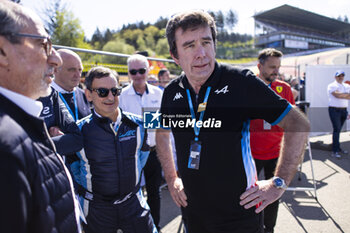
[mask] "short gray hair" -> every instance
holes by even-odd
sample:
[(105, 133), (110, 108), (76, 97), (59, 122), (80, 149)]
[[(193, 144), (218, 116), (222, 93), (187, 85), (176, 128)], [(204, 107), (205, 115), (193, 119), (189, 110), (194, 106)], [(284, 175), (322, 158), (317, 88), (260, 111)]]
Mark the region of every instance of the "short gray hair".
[(20, 32), (22, 28), (28, 27), (28, 19), (24, 12), (27, 9), (25, 9), (20, 5), (19, 4), (8, 1), (0, 1), (0, 36), (4, 36), (9, 41), (12, 43), (19, 43), (20, 39), (17, 37), (10, 35), (12, 34)]
[(138, 61), (143, 62), (146, 66), (147, 69), (149, 66), (148, 60), (145, 56), (138, 54), (134, 54), (130, 56), (130, 58), (129, 56), (127, 60), (128, 68), (129, 70), (129, 65), (131, 62)]

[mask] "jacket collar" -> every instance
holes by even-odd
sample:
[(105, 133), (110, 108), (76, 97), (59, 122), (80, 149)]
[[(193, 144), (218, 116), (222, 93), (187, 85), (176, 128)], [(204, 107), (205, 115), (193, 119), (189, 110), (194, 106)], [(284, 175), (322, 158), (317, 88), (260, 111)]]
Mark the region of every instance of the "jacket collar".
[(36, 101), (30, 98), (15, 92), (9, 90), (2, 87), (0, 87), (0, 93), (10, 100), (22, 109), (27, 113), (33, 116), (38, 117), (40, 114), (43, 108), (43, 106), (41, 102), (40, 101)]
[[(138, 125), (127, 117), (119, 107), (118, 106), (119, 113), (117, 119), (117, 120), (115, 123), (115, 125), (120, 125), (124, 123), (132, 127), (136, 128)], [(95, 109), (92, 114), (93, 119), (97, 122), (103, 127), (103, 125), (108, 125), (113, 124), (112, 120), (106, 117), (102, 117), (102, 116), (95, 112)]]

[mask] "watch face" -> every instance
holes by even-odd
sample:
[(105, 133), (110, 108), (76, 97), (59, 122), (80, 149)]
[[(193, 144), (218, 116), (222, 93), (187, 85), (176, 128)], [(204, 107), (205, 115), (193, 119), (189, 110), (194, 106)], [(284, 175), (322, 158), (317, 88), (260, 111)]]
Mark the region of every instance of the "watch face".
[(273, 181), (275, 181), (275, 185), (278, 187), (279, 187), (283, 186), (283, 182), (280, 178), (277, 178)]

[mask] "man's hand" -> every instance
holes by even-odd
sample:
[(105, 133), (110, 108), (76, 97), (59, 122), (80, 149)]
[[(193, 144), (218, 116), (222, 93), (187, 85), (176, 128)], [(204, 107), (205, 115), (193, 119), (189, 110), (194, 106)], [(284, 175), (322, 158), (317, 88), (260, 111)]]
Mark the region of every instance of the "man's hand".
[(60, 130), (57, 126), (52, 126), (54, 127), (50, 127), (49, 131), (49, 135), (52, 137), (64, 135), (65, 134), (61, 131)]
[(182, 181), (180, 178), (176, 177), (176, 178), (168, 183), (168, 188), (171, 195), (175, 203), (179, 208), (181, 206), (186, 207), (187, 205), (187, 197), (184, 191), (184, 189)]
[(285, 190), (276, 188), (273, 184), (272, 179), (269, 180), (266, 180), (258, 181), (256, 186), (253, 187), (249, 189), (242, 194), (240, 198), (241, 200), (239, 205), (244, 206), (245, 210), (255, 206), (259, 206), (258, 207), (254, 212), (259, 213), (270, 204), (272, 203), (281, 197)]

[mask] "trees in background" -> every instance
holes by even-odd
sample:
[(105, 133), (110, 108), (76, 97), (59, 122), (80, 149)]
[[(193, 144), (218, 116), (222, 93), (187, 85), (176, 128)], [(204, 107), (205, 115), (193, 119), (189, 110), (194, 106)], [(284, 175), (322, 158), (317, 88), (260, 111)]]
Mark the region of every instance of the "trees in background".
[[(160, 17), (154, 24), (141, 22), (131, 23), (123, 26), (120, 30), (116, 31), (108, 29), (102, 31), (97, 27), (90, 40), (87, 40), (79, 21), (71, 11), (67, 10), (66, 6), (62, 4), (61, 0), (47, 1), (47, 5), (43, 7), (41, 14), (52, 40), (54, 44), (66, 46), (106, 51), (127, 54), (132, 54), (138, 51), (147, 51), (150, 56), (165, 58), (171, 58), (167, 41), (165, 34), (165, 28), (169, 18)], [(209, 12), (214, 18), (216, 22), (218, 34), (217, 53), (218, 58), (223, 58), (233, 59), (241, 57), (240, 53), (244, 52), (244, 56), (248, 55), (247, 51), (252, 47), (252, 36), (234, 33), (233, 30), (238, 20), (237, 14), (231, 9), (226, 12), (221, 11), (213, 12)], [(125, 63), (125, 58), (120, 58), (108, 56), (94, 55), (85, 53), (81, 53), (83, 60), (92, 62), (107, 63)]]
[[(171, 58), (169, 54), (169, 49), (165, 35), (165, 28), (169, 18), (160, 17), (154, 24), (146, 23), (142, 22), (132, 23), (125, 25), (118, 31), (112, 32), (113, 38), (106, 38), (106, 34), (111, 32), (108, 28), (104, 34), (97, 28), (91, 38), (90, 43), (95, 49), (100, 49), (107, 51), (122, 53), (126, 50), (129, 51), (133, 48), (133, 52), (138, 51), (147, 51), (150, 56), (154, 56), (166, 58)], [(241, 47), (246, 50), (250, 47), (252, 47), (252, 36), (248, 35), (243, 35), (232, 32), (238, 20), (236, 13), (230, 9), (225, 13), (221, 11), (213, 12), (209, 12), (214, 18), (216, 22), (218, 33), (217, 37), (218, 41), (218, 56), (223, 59), (227, 56), (231, 59), (239, 57), (240, 50), (235, 49)], [(110, 58), (106, 58), (105, 61), (110, 61)], [(123, 46), (127, 46), (126, 49), (123, 50)], [(233, 55), (233, 54), (238, 52), (238, 54)]]

